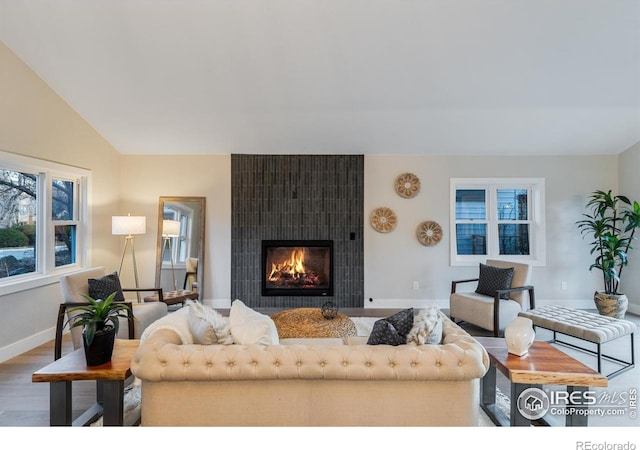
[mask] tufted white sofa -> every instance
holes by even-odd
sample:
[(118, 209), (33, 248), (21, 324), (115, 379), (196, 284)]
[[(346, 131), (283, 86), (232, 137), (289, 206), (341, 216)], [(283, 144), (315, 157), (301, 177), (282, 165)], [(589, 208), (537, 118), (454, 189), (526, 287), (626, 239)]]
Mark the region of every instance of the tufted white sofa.
[(167, 329), (157, 330), (142, 342), (132, 361), (132, 371), (142, 382), (142, 426), (474, 426), (478, 423), (479, 381), (489, 367), (488, 355), (482, 346), (456, 324), (444, 318), (442, 345), (366, 345), (366, 337), (306, 339), (281, 339), (279, 345), (183, 345), (178, 333)]

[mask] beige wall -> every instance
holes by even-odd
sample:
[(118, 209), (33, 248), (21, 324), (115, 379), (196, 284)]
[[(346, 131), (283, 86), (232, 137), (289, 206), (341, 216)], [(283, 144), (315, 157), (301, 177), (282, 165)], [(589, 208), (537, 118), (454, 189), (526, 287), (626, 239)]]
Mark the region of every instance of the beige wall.
[[(119, 263), (117, 253), (119, 246), (117, 238), (111, 235), (111, 217), (118, 208), (120, 197), (120, 154), (12, 53), (0, 42), (0, 150), (77, 166), (91, 170), (92, 247), (88, 258), (93, 264), (114, 267)], [(0, 361), (47, 341), (52, 337), (61, 292), (57, 283), (23, 292), (5, 295), (0, 290), (0, 305), (4, 312), (0, 316)]]
[[(395, 210), (398, 217), (398, 225), (392, 233), (380, 234), (365, 223), (365, 306), (379, 307), (436, 304), (447, 307), (451, 280), (477, 277), (477, 267), (449, 267), (449, 178), (476, 177), (513, 177), (544, 178), (546, 185), (546, 267), (534, 267), (533, 278), (539, 303), (558, 302), (570, 306), (591, 307), (591, 298), (599, 280), (596, 275), (588, 270), (591, 260), (587, 243), (582, 240), (575, 226), (584, 210), (584, 205), (590, 192), (596, 189), (617, 189), (617, 156), (569, 157), (513, 157), (495, 156), (473, 157), (421, 156), (366, 156), (365, 161), (365, 217), (374, 207), (387, 206)], [(435, 220), (443, 227), (444, 236), (440, 243), (432, 247), (424, 247), (415, 238), (416, 225), (425, 220)], [(398, 196), (392, 187), (395, 177), (404, 172), (412, 172), (421, 179), (421, 192), (414, 199), (405, 199)], [(418, 281), (419, 289), (413, 290), (413, 281)], [(562, 281), (567, 282), (567, 290), (561, 290)]]
[[(628, 196), (631, 201), (640, 201), (640, 142), (620, 155), (619, 161), (620, 193)], [(635, 249), (629, 253), (629, 264), (624, 270), (621, 285), (621, 290), (629, 297), (629, 311), (640, 314), (640, 234), (634, 244)]]
[[(158, 201), (160, 196), (201, 196), (206, 198), (204, 273), (202, 298), (209, 304), (229, 306), (230, 286), (231, 197), (231, 159), (229, 155), (202, 156), (128, 155), (123, 157), (121, 173), (121, 189), (123, 193), (122, 214), (143, 215), (147, 216), (147, 234), (143, 236), (136, 236), (136, 254), (141, 285), (153, 286), (155, 278), (157, 231)], [(123, 283), (129, 274), (123, 271)]]
[[(599, 276), (588, 271), (591, 260), (587, 243), (581, 239), (575, 224), (583, 212), (587, 197), (594, 189), (617, 189), (618, 156), (568, 157), (510, 157), (386, 156), (365, 156), (365, 215), (368, 221), (364, 225), (365, 263), (365, 307), (399, 307), (432, 304), (447, 306), (451, 280), (477, 275), (477, 267), (449, 267), (449, 179), (456, 177), (543, 177), (546, 181), (546, 225), (547, 251), (546, 266), (533, 269), (538, 303), (560, 302), (570, 306), (591, 307), (592, 292), (599, 286)], [(157, 232), (156, 228), (158, 197), (164, 195), (205, 196), (207, 200), (204, 301), (209, 304), (227, 308), (230, 303), (230, 156), (159, 156), (123, 156), (122, 177), (123, 204), (120, 212), (147, 215), (148, 235), (136, 237), (136, 252), (141, 280), (152, 284), (154, 275)], [(396, 212), (399, 222), (393, 233), (382, 234), (373, 230), (368, 222), (369, 212), (377, 206), (389, 206)], [(437, 246), (423, 247), (415, 238), (415, 228), (423, 220), (435, 220), (444, 228), (444, 238)], [(408, 171), (415, 173), (421, 180), (421, 192), (413, 199), (400, 198), (393, 190), (395, 176)], [(418, 281), (419, 289), (413, 290), (413, 281)], [(567, 283), (567, 290), (561, 290), (562, 281)]]

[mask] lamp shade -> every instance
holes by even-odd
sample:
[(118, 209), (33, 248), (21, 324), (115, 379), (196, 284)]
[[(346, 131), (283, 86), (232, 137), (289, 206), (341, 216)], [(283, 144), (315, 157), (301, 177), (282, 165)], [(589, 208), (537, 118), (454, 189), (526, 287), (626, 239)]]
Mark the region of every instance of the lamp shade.
[(163, 236), (174, 237), (178, 237), (180, 234), (180, 227), (181, 223), (179, 221), (171, 220), (163, 220), (163, 230), (162, 232)]
[(123, 235), (146, 234), (146, 216), (112, 216), (112, 235)]

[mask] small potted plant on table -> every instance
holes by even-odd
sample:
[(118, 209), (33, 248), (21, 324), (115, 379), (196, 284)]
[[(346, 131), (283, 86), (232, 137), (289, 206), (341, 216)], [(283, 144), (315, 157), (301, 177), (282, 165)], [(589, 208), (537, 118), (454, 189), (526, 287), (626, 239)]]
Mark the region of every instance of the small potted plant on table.
[(618, 292), (622, 271), (628, 263), (628, 252), (633, 248), (632, 243), (635, 238), (635, 232), (640, 226), (640, 206), (637, 201), (631, 202), (626, 196), (620, 195), (613, 196), (610, 190), (606, 192), (598, 190), (592, 193), (586, 206), (591, 212), (582, 216), (586, 217), (576, 223), (583, 236), (587, 235), (591, 237), (591, 254), (595, 256), (595, 262), (590, 266), (590, 270), (595, 269), (601, 270), (603, 275), (604, 291), (597, 291), (594, 295), (594, 301), (600, 314), (617, 318), (624, 318), (628, 305), (628, 299), (626, 295)]
[(94, 299), (87, 295), (83, 295), (88, 301), (87, 305), (79, 306), (68, 310), (70, 328), (83, 326), (83, 341), (87, 366), (93, 366), (100, 365), (110, 361), (112, 356), (116, 334), (119, 328), (119, 318), (126, 318), (129, 306), (125, 303), (114, 301), (116, 291), (103, 299)]

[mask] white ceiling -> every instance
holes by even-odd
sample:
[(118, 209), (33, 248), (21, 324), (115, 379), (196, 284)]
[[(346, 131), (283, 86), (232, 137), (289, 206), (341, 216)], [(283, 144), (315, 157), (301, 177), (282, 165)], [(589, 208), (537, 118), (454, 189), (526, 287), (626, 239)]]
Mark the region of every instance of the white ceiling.
[(330, 153), (335, 154), (504, 154), (547, 155), (618, 154), (640, 141), (640, 0), (54, 0), (0, 0), (0, 39), (99, 132), (122, 154)]

